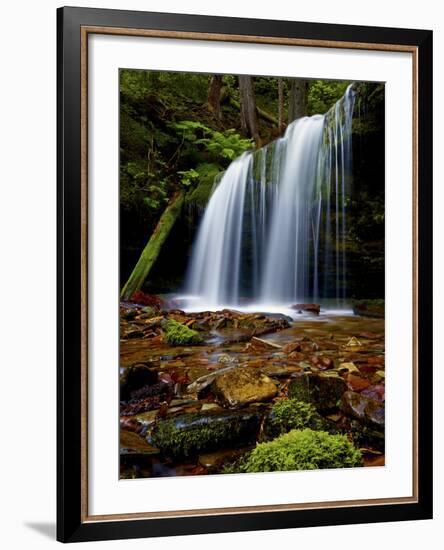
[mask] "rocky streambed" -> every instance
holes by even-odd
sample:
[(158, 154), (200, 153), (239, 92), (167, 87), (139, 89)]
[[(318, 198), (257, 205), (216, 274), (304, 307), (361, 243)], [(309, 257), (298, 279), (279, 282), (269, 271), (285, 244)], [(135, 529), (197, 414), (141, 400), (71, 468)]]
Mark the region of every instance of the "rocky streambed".
[(130, 478), (317, 468), (384, 465), (384, 409), (385, 394), (384, 319), (360, 315), (332, 316), (308, 310), (294, 321), (284, 315), (232, 311), (186, 313), (178, 309), (163, 309), (160, 303), (148, 306), (122, 302), (120, 309), (120, 455), (121, 478)]

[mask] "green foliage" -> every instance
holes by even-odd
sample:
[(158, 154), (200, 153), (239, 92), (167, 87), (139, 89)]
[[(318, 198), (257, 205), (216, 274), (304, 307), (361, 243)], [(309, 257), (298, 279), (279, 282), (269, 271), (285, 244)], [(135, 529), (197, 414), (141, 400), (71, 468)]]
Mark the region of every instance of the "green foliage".
[(308, 99), (308, 113), (309, 115), (326, 113), (336, 102), (337, 100), (341, 98), (350, 82), (346, 81), (313, 80), (309, 82)]
[(186, 204), (194, 206), (198, 208), (204, 208), (208, 201), (214, 187), (216, 177), (221, 173), (219, 164), (209, 163), (201, 163), (193, 171), (197, 173), (197, 183), (194, 188), (187, 195), (186, 200)]
[(266, 418), (264, 425), (264, 431), (266, 436), (270, 437), (274, 437), (287, 432), (293, 429), (299, 429), (310, 428), (314, 430), (320, 430), (325, 428), (325, 422), (315, 409), (311, 404), (299, 401), (296, 399), (287, 399), (276, 402)]
[(182, 346), (198, 344), (203, 342), (201, 335), (197, 332), (183, 325), (172, 319), (169, 319), (162, 323), (162, 328), (164, 332), (164, 339), (169, 345), (176, 346)]
[(305, 429), (303, 430), (293, 430), (272, 441), (258, 444), (248, 456), (242, 460), (225, 468), (225, 473), (251, 472), (263, 472), (341, 468), (362, 466), (362, 456), (359, 450), (352, 445), (344, 435), (331, 435), (326, 432)]
[(182, 142), (186, 142), (188, 149), (195, 153), (195, 146), (201, 146), (201, 150), (208, 153), (211, 160), (218, 163), (222, 166), (226, 166), (232, 160), (253, 147), (253, 140), (243, 138), (233, 129), (229, 129), (222, 132), (214, 130), (203, 124), (198, 122), (188, 120), (184, 120), (170, 125), (181, 135)]
[(183, 187), (187, 188), (193, 185), (199, 178), (199, 172), (192, 168), (188, 170), (184, 171), (178, 171), (178, 172), (181, 176), (180, 182)]

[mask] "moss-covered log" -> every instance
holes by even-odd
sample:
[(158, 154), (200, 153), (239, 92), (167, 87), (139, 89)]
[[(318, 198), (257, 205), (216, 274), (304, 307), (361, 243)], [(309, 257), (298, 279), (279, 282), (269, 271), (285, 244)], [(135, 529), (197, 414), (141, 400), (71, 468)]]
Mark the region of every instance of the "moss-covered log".
[(129, 300), (135, 291), (142, 289), (141, 288), (158, 257), (164, 243), (171, 231), (182, 209), (184, 202), (184, 192), (180, 191), (175, 194), (163, 213), (157, 225), (132, 272), (121, 292), (121, 300)]

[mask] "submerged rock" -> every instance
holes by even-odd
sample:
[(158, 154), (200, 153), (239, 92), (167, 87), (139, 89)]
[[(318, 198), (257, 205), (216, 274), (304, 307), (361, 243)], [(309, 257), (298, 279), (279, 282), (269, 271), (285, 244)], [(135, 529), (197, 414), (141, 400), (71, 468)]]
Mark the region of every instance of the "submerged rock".
[(225, 406), (231, 407), (242, 406), (251, 403), (271, 400), (277, 393), (277, 388), (274, 382), (266, 375), (254, 368), (248, 367), (237, 367), (226, 372), (216, 377), (211, 385), (211, 389), (215, 396), (217, 401)]
[(195, 413), (185, 414), (159, 421), (153, 428), (151, 435), (151, 442), (165, 454), (175, 457), (185, 457), (236, 445), (248, 445), (255, 441), (260, 427), (261, 415), (256, 411), (244, 410), (242, 411), (232, 411)]
[(346, 382), (340, 377), (333, 373), (328, 375), (324, 373), (317, 374), (309, 373), (304, 373), (294, 377), (288, 388), (288, 396), (297, 400), (311, 403), (320, 411), (326, 411), (337, 407), (343, 394), (347, 389)]

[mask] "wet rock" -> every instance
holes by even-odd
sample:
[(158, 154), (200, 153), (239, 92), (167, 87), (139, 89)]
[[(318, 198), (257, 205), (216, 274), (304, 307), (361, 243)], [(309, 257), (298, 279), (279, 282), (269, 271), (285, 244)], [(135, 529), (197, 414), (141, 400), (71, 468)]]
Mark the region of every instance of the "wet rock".
[(297, 342), (292, 342), (284, 346), (283, 349), (284, 353), (290, 354), (296, 352), (301, 352), (301, 342), (299, 341), (295, 341)]
[(159, 450), (145, 441), (146, 440), (134, 432), (120, 429), (120, 454), (127, 456), (142, 456), (158, 454)]
[(137, 363), (129, 367), (124, 367), (120, 369), (120, 400), (125, 401), (129, 399), (131, 395), (131, 393), (139, 389), (148, 385), (152, 385), (156, 383), (158, 379), (158, 373), (143, 363)]
[(216, 472), (220, 470), (226, 463), (230, 463), (238, 459), (251, 449), (249, 446), (245, 448), (237, 449), (226, 449), (210, 453), (203, 454), (199, 456), (199, 464), (206, 468), (208, 470), (212, 472)]
[(260, 367), (260, 371), (267, 376), (274, 378), (282, 378), (289, 377), (295, 373), (301, 372), (302, 368), (298, 366), (273, 365), (272, 365), (268, 365), (263, 367)]
[(355, 373), (359, 375), (360, 371), (353, 362), (348, 362), (346, 363), (340, 363), (338, 367), (338, 371), (341, 373)]
[(353, 352), (357, 352), (362, 350), (362, 345), (360, 341), (357, 338), (353, 336), (354, 337), (350, 338), (346, 344), (343, 349), (347, 351)]
[(197, 332), (178, 322), (172, 319), (169, 319), (162, 322), (162, 328), (164, 332), (164, 339), (169, 345), (176, 346), (185, 346), (199, 344), (203, 342), (201, 335)]
[(238, 367), (216, 377), (211, 386), (211, 391), (215, 394), (216, 400), (224, 406), (232, 407), (241, 406), (255, 402), (267, 401), (273, 398), (277, 393), (277, 388), (274, 382), (267, 376), (260, 372), (256, 369), (248, 367)]
[(366, 425), (357, 420), (351, 420), (350, 427), (351, 433), (354, 444), (359, 447), (370, 447), (381, 452), (385, 452), (385, 433), (384, 428), (378, 428)]
[(372, 385), (367, 388), (363, 391), (360, 394), (364, 396), (378, 401), (383, 402), (385, 401), (385, 385), (381, 384), (375, 384), (377, 385)]
[(202, 367), (191, 367), (186, 370), (187, 379), (190, 384), (203, 376), (204, 376), (211, 373), (211, 372), (208, 368)]
[(305, 402), (311, 403), (320, 411), (327, 411), (337, 407), (343, 394), (347, 389), (346, 382), (340, 377), (336, 373), (332, 372), (331, 374), (323, 373), (316, 374), (312, 373), (306, 373), (294, 376), (288, 387), (288, 396)]
[(330, 369), (334, 367), (334, 363), (332, 359), (328, 357), (324, 356), (323, 356), (314, 355), (309, 358), (310, 362), (320, 370), (326, 370)]
[(235, 366), (233, 365), (224, 368), (213, 371), (198, 378), (192, 383), (188, 385), (187, 390), (188, 394), (198, 394), (210, 385), (212, 384), (216, 377), (235, 368)]
[(148, 411), (155, 409), (159, 409), (165, 403), (167, 404), (169, 399), (171, 398), (171, 395), (163, 394), (165, 395), (157, 396), (147, 397), (143, 399), (139, 399), (131, 400), (126, 403), (122, 403), (120, 413), (121, 416), (132, 416)]
[(152, 425), (153, 425), (157, 418), (158, 417), (159, 409), (155, 409), (150, 411), (149, 411), (138, 414), (131, 417), (134, 421), (141, 425), (144, 428), (146, 428)]
[(310, 428), (316, 430), (321, 430), (326, 429), (326, 422), (311, 404), (293, 399), (284, 399), (276, 402), (272, 407), (265, 417), (263, 425), (263, 432), (266, 438), (274, 438), (293, 429), (301, 429)]
[(227, 354), (220, 354), (217, 359), (218, 363), (227, 364), (231, 364), (238, 363), (238, 358), (234, 356), (231, 356)]
[(384, 300), (361, 300), (353, 302), (353, 310), (354, 314), (366, 317), (384, 318), (385, 314), (385, 304)]
[(347, 385), (349, 390), (356, 392), (360, 392), (365, 389), (369, 387), (371, 383), (368, 379), (352, 374), (347, 374), (346, 379)]
[(132, 320), (136, 317), (137, 313), (137, 308), (136, 310), (133, 306), (132, 308), (127, 308), (121, 307), (120, 310), (120, 318), (128, 321)]
[(304, 304), (300, 303), (302, 304), (295, 304), (291, 306), (291, 309), (297, 310), (299, 312), (297, 313), (307, 312), (312, 313), (316, 315), (319, 315), (320, 311), (320, 305), (318, 304)]
[(384, 405), (380, 402), (355, 392), (348, 391), (342, 396), (341, 403), (341, 410), (346, 414), (366, 425), (377, 428), (384, 429), (385, 413)]
[(121, 337), (124, 339), (143, 338), (144, 334), (143, 330), (138, 326), (134, 326), (130, 325), (129, 327), (124, 327), (121, 331)]
[(204, 403), (201, 408), (201, 410), (202, 412), (211, 411), (209, 410), (213, 411), (217, 410), (221, 411), (223, 410), (220, 406), (215, 403)]
[(186, 457), (196, 455), (202, 452), (207, 452), (235, 445), (247, 445), (254, 442), (259, 430), (261, 419), (260, 412), (244, 410), (241, 411), (207, 412), (203, 413), (185, 414), (159, 421), (153, 428), (150, 438), (152, 444), (161, 449), (162, 453), (175, 457)]
[(246, 345), (243, 351), (245, 352), (252, 351), (270, 351), (281, 350), (282, 348), (281, 346), (270, 341), (265, 340), (257, 337), (252, 337), (250, 342)]

